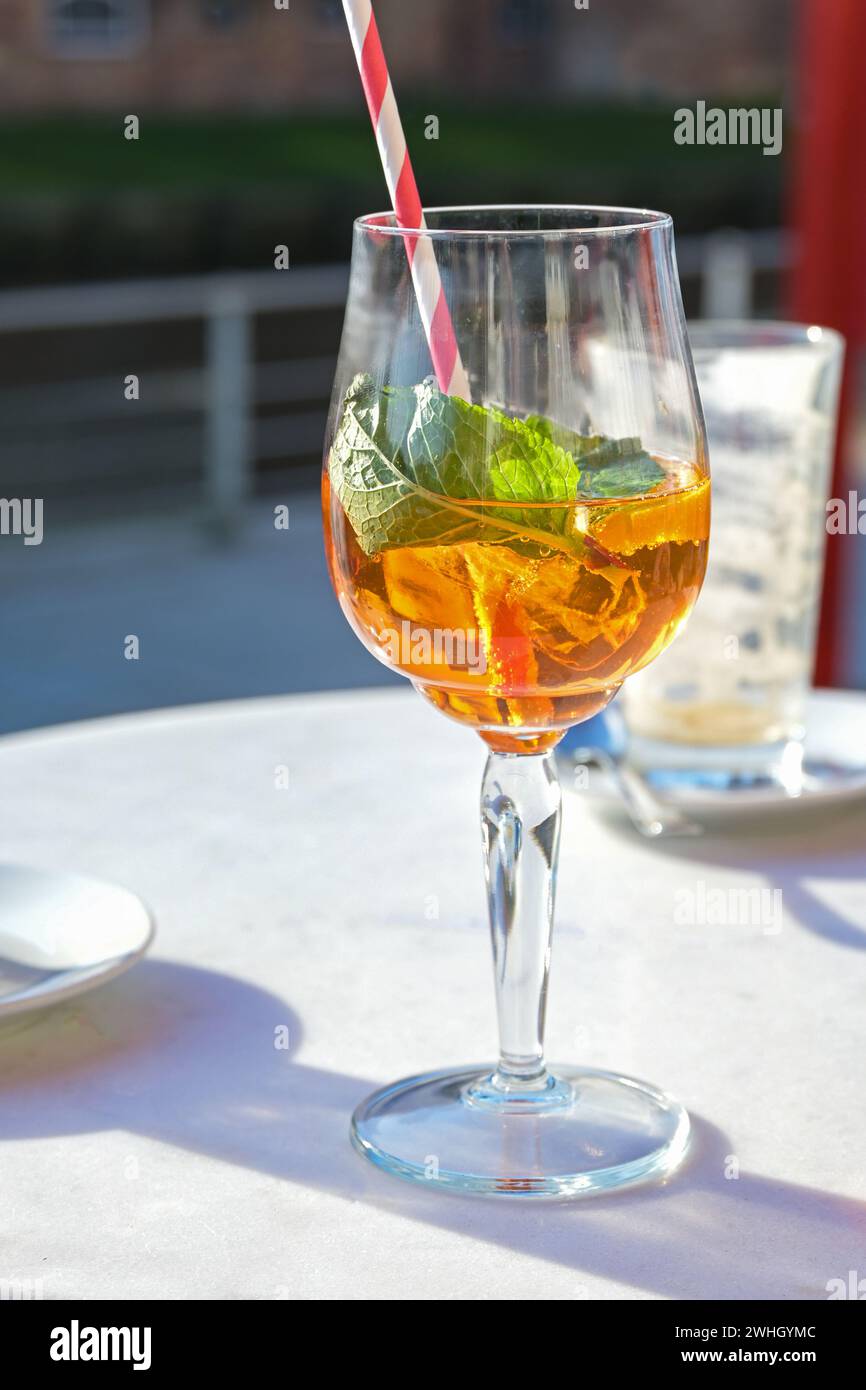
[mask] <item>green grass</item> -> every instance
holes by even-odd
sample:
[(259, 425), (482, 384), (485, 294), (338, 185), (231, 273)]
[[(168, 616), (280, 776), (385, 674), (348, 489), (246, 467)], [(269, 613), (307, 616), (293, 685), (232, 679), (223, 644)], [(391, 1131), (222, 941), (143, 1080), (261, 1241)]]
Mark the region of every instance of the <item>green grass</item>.
[[(375, 147), (363, 112), (338, 116), (317, 115), (174, 117), (142, 115), (139, 141), (124, 139), (122, 114), (77, 119), (66, 115), (0, 122), (0, 185), (3, 195), (145, 189), (202, 193), (299, 182), (313, 187), (335, 183), (365, 185), (380, 177)], [(671, 108), (533, 107), (439, 111), (440, 140), (424, 139), (424, 108), (409, 109), (403, 114), (417, 175), (441, 184), (451, 178), (479, 181), (482, 188), (509, 178), (537, 182), (581, 170), (642, 171), (651, 163), (657, 178), (678, 172), (687, 179), (699, 167), (724, 178), (742, 175), (773, 179), (778, 161), (765, 159), (759, 149), (748, 147), (691, 148), (674, 146)], [(578, 198), (580, 193), (564, 189), (562, 196)]]
[[(360, 107), (344, 114), (184, 117), (141, 114), (140, 140), (126, 141), (122, 114), (82, 117), (56, 116), (0, 121), (0, 284), (19, 284), (185, 272), (266, 264), (278, 242), (290, 244), (294, 263), (347, 259), (354, 216), (387, 205), (387, 194), (365, 111)], [(768, 159), (753, 147), (677, 147), (673, 141), (673, 110), (649, 104), (640, 107), (560, 106), (445, 108), (435, 100), (404, 110), (404, 124), (425, 203), (587, 202), (660, 207), (672, 212), (680, 234), (726, 225), (748, 226), (777, 225), (781, 217), (782, 159)], [(438, 141), (424, 139), (425, 117), (433, 109), (441, 121)]]

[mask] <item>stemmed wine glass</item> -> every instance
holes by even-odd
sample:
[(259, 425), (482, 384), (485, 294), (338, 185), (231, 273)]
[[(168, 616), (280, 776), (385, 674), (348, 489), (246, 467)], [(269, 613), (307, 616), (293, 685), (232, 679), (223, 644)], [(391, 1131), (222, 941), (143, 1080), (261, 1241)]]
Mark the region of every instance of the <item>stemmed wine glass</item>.
[[(560, 790), (551, 751), (566, 729), (605, 708), (625, 679), (666, 648), (694, 605), (704, 575), (709, 525), (709, 485), (704, 426), (684, 323), (669, 215), (643, 210), (566, 206), (431, 209), (425, 229), (400, 229), (391, 212), (360, 217), (354, 226), (350, 288), (326, 441), (323, 492), (326, 546), (333, 585), (348, 621), (373, 655), (408, 677), (424, 699), (480, 735), (489, 749), (480, 802), (500, 1041), (498, 1065), (428, 1073), (388, 1085), (361, 1104), (352, 1119), (352, 1142), (379, 1166), (407, 1178), (479, 1193), (567, 1196), (606, 1190), (674, 1169), (688, 1146), (688, 1116), (677, 1102), (646, 1082), (574, 1065), (546, 1067), (542, 1049), (560, 826)], [(470, 402), (439, 389), (411, 278), (406, 244), (425, 236), (435, 253), (472, 396)]]

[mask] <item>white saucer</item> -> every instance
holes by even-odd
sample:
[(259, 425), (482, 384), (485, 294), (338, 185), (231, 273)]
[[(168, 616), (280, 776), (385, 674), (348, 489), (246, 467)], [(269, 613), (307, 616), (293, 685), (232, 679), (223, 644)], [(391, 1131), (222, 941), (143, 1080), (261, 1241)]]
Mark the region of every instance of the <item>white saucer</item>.
[(13, 864), (0, 864), (0, 1017), (50, 1005), (90, 989), (125, 971), (143, 955), (153, 939), (156, 927), (145, 905), (130, 891), (107, 882), (73, 874)]

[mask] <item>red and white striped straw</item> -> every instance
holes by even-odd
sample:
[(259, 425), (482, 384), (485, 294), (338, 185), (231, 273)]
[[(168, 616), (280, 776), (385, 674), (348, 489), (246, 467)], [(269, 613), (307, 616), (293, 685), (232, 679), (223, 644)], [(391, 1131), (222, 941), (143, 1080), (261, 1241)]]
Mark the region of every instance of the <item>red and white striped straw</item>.
[[(399, 114), (370, 0), (342, 0), (388, 187), (398, 226), (413, 229), (426, 228), (422, 206), (410, 160)], [(467, 375), (460, 356), (431, 238), (407, 236), (404, 240), (420, 313), (439, 386), (443, 392), (470, 400), (470, 389)]]

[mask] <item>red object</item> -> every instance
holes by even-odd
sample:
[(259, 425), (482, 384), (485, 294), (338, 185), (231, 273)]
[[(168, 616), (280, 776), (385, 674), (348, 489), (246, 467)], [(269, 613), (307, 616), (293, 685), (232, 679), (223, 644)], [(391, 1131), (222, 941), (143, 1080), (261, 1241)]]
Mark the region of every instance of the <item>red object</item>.
[[(866, 79), (866, 0), (802, 0), (799, 70), (799, 126), (793, 160), (791, 220), (796, 241), (797, 261), (789, 286), (789, 310), (793, 319), (833, 327), (846, 337), (847, 346), (832, 489), (832, 496), (846, 496), (846, 441), (853, 418), (854, 393), (866, 349)], [(835, 684), (840, 679), (841, 611), (845, 562), (852, 550), (837, 536), (828, 545), (815, 677), (818, 684)]]

